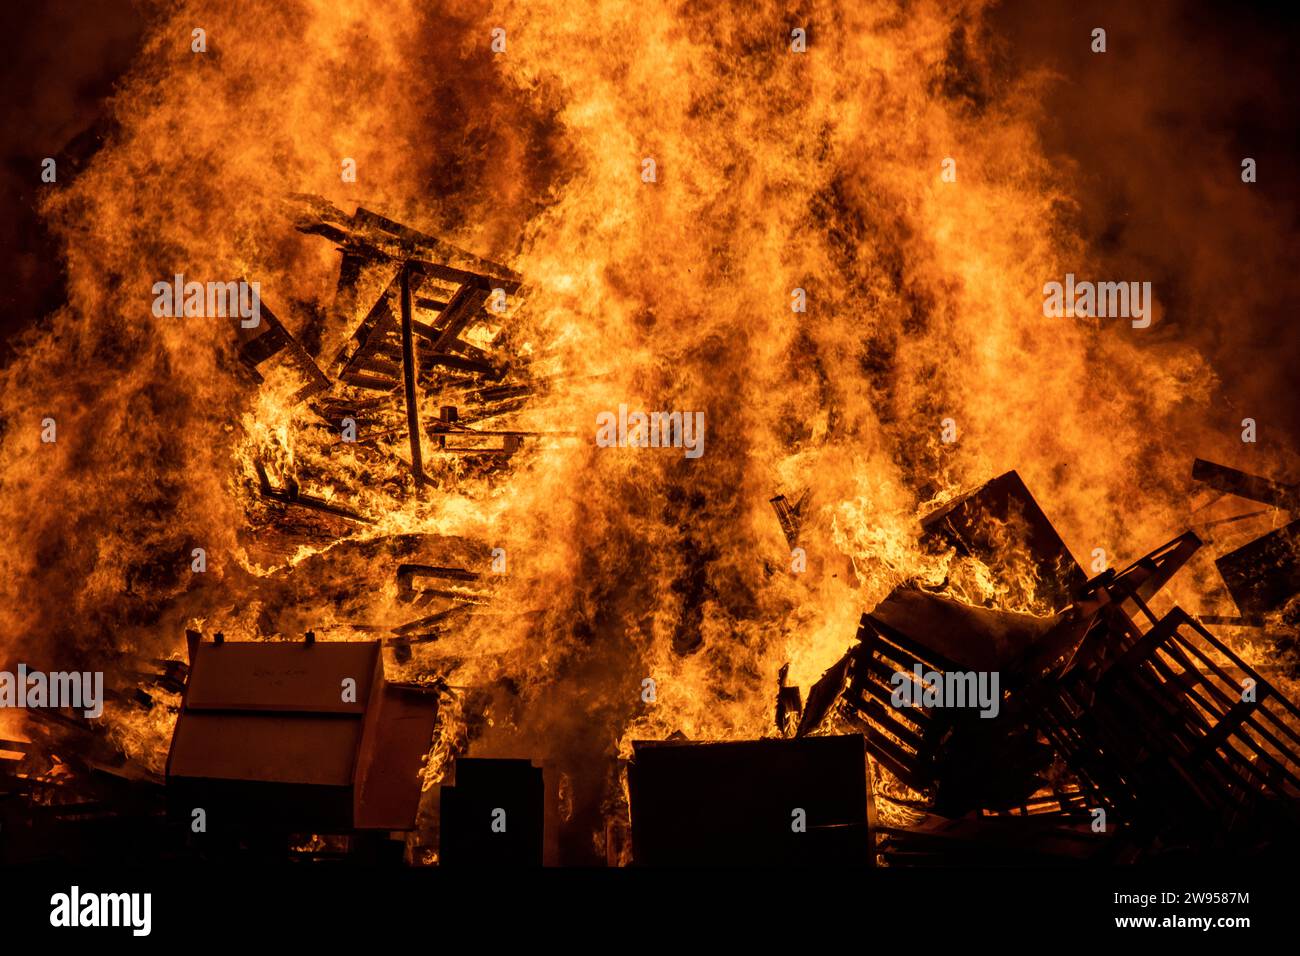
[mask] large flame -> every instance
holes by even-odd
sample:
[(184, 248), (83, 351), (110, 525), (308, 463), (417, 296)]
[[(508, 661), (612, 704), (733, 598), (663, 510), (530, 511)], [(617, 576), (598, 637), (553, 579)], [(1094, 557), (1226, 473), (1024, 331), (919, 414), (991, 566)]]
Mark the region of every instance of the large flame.
[[(1017, 468), (1080, 560), (1102, 547), (1115, 565), (1146, 552), (1186, 523), (1186, 474), (1216, 378), (1204, 357), (1154, 327), (1042, 316), (1042, 284), (1097, 264), (1074, 234), (1073, 170), (1049, 161), (1039, 138), (1048, 76), (1000, 71), (982, 3), (809, 2), (790, 13), (783, 4), (572, 2), (251, 2), (157, 11), (143, 56), (112, 102), (117, 130), (86, 170), (45, 204), (66, 256), (71, 298), (0, 377), (4, 418), (0, 627), (6, 656), (58, 666), (108, 666), (122, 655), (179, 657), (188, 625), (246, 638), (297, 638), (307, 629), (351, 639), (403, 621), (392, 572), (417, 535), (440, 535), (450, 563), (486, 571), (489, 549), (504, 548), (509, 570), (442, 640), (417, 649), (406, 671), (483, 697), (471, 752), (547, 758), (568, 774), (579, 821), (592, 830), (619, 793), (614, 761), (634, 737), (730, 738), (770, 734), (777, 669), (790, 661), (789, 682), (807, 687), (850, 643), (859, 614), (907, 578), (957, 582), (974, 598), (1036, 611), (1031, 595), (1016, 604), (986, 573), (917, 547), (918, 514), (960, 490)], [(531, 288), (510, 334), (552, 387), (511, 420), (524, 429), (578, 437), (528, 444), (504, 474), (449, 471), (417, 493), (394, 458), (377, 477), (374, 464), (338, 455), (286, 381), (255, 388), (236, 372), (233, 320), (153, 317), (150, 290), (156, 280), (259, 278), (265, 300), (296, 335), (325, 316), (323, 338), (348, 334), (332, 305), (337, 254), (326, 241), (294, 232), (283, 203), (291, 193), (317, 193), (349, 212), (359, 203), (516, 268)], [(309, 489), (372, 516), (341, 544), (317, 543), (272, 558), (254, 551), (255, 461), (331, 476)], [(595, 416), (620, 408), (705, 412), (705, 453), (595, 446)], [(768, 499), (807, 492), (799, 573)], [(164, 752), (168, 728), (109, 713), (144, 756)], [(57, 420), (57, 443), (40, 442), (44, 417)], [(207, 573), (190, 571), (194, 547), (207, 551)], [(193, 29), (206, 30), (207, 53), (191, 52)], [(792, 29), (807, 30), (807, 52), (791, 50)], [(356, 160), (357, 183), (341, 181), (343, 159)], [(495, 27), (507, 30), (504, 53), (490, 47)], [(944, 159), (956, 159), (956, 182), (941, 177)], [(959, 440), (940, 440), (949, 417)]]

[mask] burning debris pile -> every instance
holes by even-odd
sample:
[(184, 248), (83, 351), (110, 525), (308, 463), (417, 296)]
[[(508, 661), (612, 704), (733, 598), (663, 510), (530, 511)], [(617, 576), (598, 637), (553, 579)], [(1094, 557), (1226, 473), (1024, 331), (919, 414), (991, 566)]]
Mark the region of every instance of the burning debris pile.
[[(376, 528), (395, 501), (415, 499), (500, 470), (535, 432), (492, 426), (546, 388), (505, 332), (525, 293), (517, 274), (359, 207), (351, 217), (315, 197), (296, 196), (290, 205), (300, 231), (334, 240), (343, 256), (332, 313), (298, 323), (298, 337), (262, 302), (258, 321), (239, 323), (238, 356), (256, 388), (293, 423), (274, 434), (251, 435), (244, 458), (248, 521), (242, 541), (265, 573), (246, 578), (245, 601), (262, 609), (248, 641), (227, 642), (224, 632), (189, 630), (188, 661), (158, 660), (128, 667), (108, 697), (136, 720), (174, 729), (165, 775), (123, 740), (65, 710), (31, 710), (42, 730), (34, 740), (2, 740), (7, 857), (73, 854), (97, 845), (82, 830), (44, 824), (99, 820), (117, 831), (144, 829), (140, 853), (179, 853), (195, 841), (175, 838), (198, 807), (220, 837), (199, 843), (203, 855), (257, 846), (261, 852), (288, 853), (298, 833), (299, 853), (375, 847), (365, 834), (413, 830), (438, 697), (458, 693), (412, 661), (414, 647), (433, 643), (492, 598), (484, 577), (505, 575), (504, 557), (467, 539)], [(305, 641), (289, 639), (297, 597), (325, 592), (329, 606), (369, 616), (367, 621), (306, 621)], [(375, 597), (364, 577), (349, 577), (349, 567), (391, 559), (390, 592)], [(411, 681), (385, 681), (382, 650), (415, 678)], [(204, 571), (205, 553), (195, 551), (194, 571)], [(336, 632), (318, 645), (315, 630)], [(381, 640), (349, 640), (380, 632)], [(438, 760), (452, 754), (444, 740)]]
[[(498, 424), (548, 388), (507, 331), (525, 293), (519, 275), (360, 207), (349, 217), (321, 199), (294, 197), (297, 229), (335, 242), (343, 258), (332, 309), (296, 323), (297, 336), (263, 303), (258, 324), (240, 325), (238, 355), (254, 386), (289, 425), (250, 433), (243, 456), (248, 522), (241, 539), (264, 571), (246, 579), (254, 642), (190, 630), (188, 662), (155, 659), (130, 672), (108, 696), (139, 719), (174, 727), (165, 775), (99, 729), (62, 711), (40, 712), (37, 741), (0, 741), (10, 858), (37, 858), (110, 843), (130, 822), (136, 854), (337, 858), (341, 855), (430, 860), (441, 844), (444, 863), (540, 864), (548, 843), (546, 819), (568, 800), (528, 761), (468, 757), (488, 699), (448, 684), (438, 658), (418, 657), (490, 606), (505, 564), (487, 542), (409, 531), (390, 522), (397, 505), (490, 477), (541, 432)], [(1038, 862), (1132, 860), (1197, 849), (1273, 852), (1295, 845), (1300, 817), (1300, 712), (1278, 688), (1181, 607), (1155, 613), (1152, 600), (1204, 543), (1190, 530), (1121, 571), (1087, 576), (1015, 471), (945, 502), (920, 520), (920, 547), (978, 565), (988, 579), (982, 602), (950, 581), (905, 580), (861, 618), (856, 644), (803, 695), (780, 669), (774, 739), (724, 742), (635, 741), (626, 764), (628, 828), (609, 827), (605, 855), (610, 864)], [(1264, 629), (1294, 618), (1300, 575), (1294, 521), (1218, 558), (1217, 567), (1242, 616), (1216, 622)], [(1213, 492), (1293, 510), (1297, 489), (1197, 459), (1192, 477)], [(790, 552), (801, 562), (811, 490), (770, 499)], [(390, 592), (379, 600), (348, 568), (391, 561)], [(333, 619), (307, 618), (298, 601), (328, 593)], [(425, 768), (440, 699), (456, 716), (438, 726), (432, 774)], [(699, 804), (736, 807), (723, 824), (696, 816)], [(490, 837), (498, 813), (515, 820), (509, 841)], [(421, 797), (421, 776), (443, 780), (439, 801)], [(386, 680), (384, 656), (410, 679)], [(397, 846), (378, 834), (409, 833)]]
[[(972, 606), (920, 587), (901, 586), (862, 618), (857, 644), (812, 687), (794, 734), (858, 731), (875, 762), (878, 796), (895, 811), (876, 833), (881, 858), (897, 865), (931, 865), (943, 862), (1123, 861), (1196, 850), (1289, 854), (1300, 837), (1300, 708), (1193, 616), (1176, 606), (1159, 616), (1150, 608), (1153, 597), (1203, 544), (1194, 532), (1185, 533), (1118, 573), (1110, 569), (1087, 581), (1016, 474), (1008, 473), (931, 515), (922, 524), (997, 569), (1023, 553), (1057, 608), (1047, 617)], [(1225, 581), (1243, 610), (1278, 610), (1297, 596), (1294, 550), (1278, 551), (1275, 532), (1218, 560)], [(1285, 507), (1289, 489), (1198, 459), (1193, 476), (1223, 491)], [(1009, 512), (1021, 517), (1011, 536), (1001, 535)], [(778, 696), (778, 727), (790, 692), (784, 686)]]
[[(325, 450), (350, 447), (363, 474), (380, 457), (405, 456), (412, 487), (434, 484), (451, 473), (448, 459), (473, 459), (484, 469), (509, 460), (531, 433), (518, 430), (483, 428), (483, 424), (521, 407), (538, 386), (521, 356), (511, 353), (504, 327), (518, 311), (522, 286), (517, 274), (361, 208), (348, 218), (324, 200), (302, 196), (298, 229), (336, 241), (342, 258), (332, 314), (305, 328), (317, 354), (326, 354), (337, 344), (328, 376), (267, 308), (262, 327), (242, 331), (239, 356), (259, 384), (275, 373), (291, 377), (291, 403), (308, 401), (317, 427), (330, 430), (336, 438), (320, 443)], [(334, 475), (282, 474), (273, 482), (269, 474), (277, 463), (253, 462), (263, 498), (352, 522), (373, 522), (362, 511), (301, 493), (300, 486), (315, 476), (329, 484)], [(425, 421), (421, 406), (438, 404), (438, 417)], [(426, 447), (437, 460), (426, 462)]]
[[(7, 508), (0, 629), (6, 659), (104, 671), (104, 718), (48, 709), (0, 725), (0, 857), (258, 855), (320, 859), (401, 851), (409, 863), (886, 862), (1146, 859), (1193, 849), (1275, 852), (1293, 841), (1297, 742), (1293, 665), (1300, 612), (1295, 488), (1199, 460), (1191, 473), (1206, 494), (1264, 510), (1189, 520), (1190, 530), (1118, 572), (1074, 558), (1085, 541), (1132, 557), (1185, 526), (1183, 448), (1216, 448), (1212, 412), (1244, 360), (1225, 344), (1271, 303), (1219, 296), (1238, 279), (1240, 233), (1215, 246), (1224, 269), (1190, 277), (1191, 245), (1168, 259), (1114, 239), (1143, 217), (1084, 190), (1072, 159), (1051, 146), (1047, 71), (1012, 66), (986, 4), (814, 3), (797, 29), (784, 5), (592, 6), (506, 5), (510, 42), (490, 49), (488, 13), (405, 2), (365, 10), (252, 1), (211, 9), (212, 56), (189, 49), (189, 11), (158, 11), (147, 49), (115, 95), (105, 146), (45, 189), (44, 211), (66, 262), (68, 301), (0, 368), (0, 507)], [(1133, 264), (1169, 267), (1143, 286), (1141, 324), (1044, 310), (1043, 283)], [(181, 309), (181, 272), (263, 289), (234, 323)], [(1260, 246), (1285, 248), (1284, 221), (1207, 177), (1217, 216), (1267, 227)], [(1282, 255), (1257, 262), (1244, 288), (1290, 290)], [(311, 679), (289, 693), (258, 675), (298, 665)], [(263, 653), (214, 687), (204, 666)], [(274, 827), (238, 818), (248, 800), (277, 806)], [(170, 310), (150, 312), (147, 291), (176, 276)], [(211, 840), (197, 839), (191, 805), (202, 801)], [(1162, 243), (1185, 230), (1151, 217)], [(1284, 446), (1260, 454), (1282, 474)], [(310, 775), (286, 755), (316, 754)]]

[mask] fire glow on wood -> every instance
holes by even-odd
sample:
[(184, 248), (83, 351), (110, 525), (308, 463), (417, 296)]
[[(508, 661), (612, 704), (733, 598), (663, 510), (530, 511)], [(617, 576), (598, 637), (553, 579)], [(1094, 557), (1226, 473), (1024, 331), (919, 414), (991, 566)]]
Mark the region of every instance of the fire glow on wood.
[(0, 377), (3, 432), (0, 669), (93, 675), (97, 704), (0, 710), (0, 861), (73, 859), (105, 845), (124, 860), (364, 860), (402, 865), (942, 864), (1145, 862), (1188, 851), (1285, 855), (1300, 839), (1300, 711), (1296, 708), (1300, 570), (1294, 449), (1257, 440), (1255, 417), (1223, 419), (1221, 356), (1182, 327), (1208, 306), (1153, 260), (1082, 239), (1083, 174), (1053, 154), (1042, 128), (1051, 79), (1006, 65), (983, 4), (813, 4), (808, 10), (652, 7), (507, 5), (456, 15), (398, 1), (373, 11), (292, 8), (258, 0), (211, 12), (197, 41), (189, 12), (158, 14), (106, 112), (98, 147), (48, 180), (40, 205), (66, 264), (67, 302), (17, 344)]

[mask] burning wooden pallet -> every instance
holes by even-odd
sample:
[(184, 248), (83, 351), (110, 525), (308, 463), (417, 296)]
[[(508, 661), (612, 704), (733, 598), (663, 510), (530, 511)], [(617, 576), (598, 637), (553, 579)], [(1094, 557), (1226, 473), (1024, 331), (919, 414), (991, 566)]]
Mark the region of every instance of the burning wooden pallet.
[[(973, 491), (952, 500), (924, 518), (921, 526), (930, 539), (948, 544), (964, 555), (976, 557), (988, 565), (995, 575), (1005, 572), (1007, 561), (1028, 557), (1028, 569), (1035, 583), (1035, 595), (1054, 610), (1062, 610), (1070, 604), (1075, 590), (1085, 583), (1086, 577), (1055, 529), (1016, 471), (1011, 471), (995, 478)], [(1019, 575), (1008, 575), (1002, 584), (1019, 588)]]
[[(1131, 850), (1177, 830), (1183, 839), (1199, 825), (1202, 843), (1230, 832), (1296, 831), (1300, 796), (1300, 710), (1190, 615), (1178, 608), (1157, 619), (1147, 603), (1203, 546), (1195, 532), (1183, 533), (1127, 567), (1080, 583), (1073, 563), (1062, 562), (1058, 537), (1043, 528), (1018, 482), (1002, 476), (1002, 491), (981, 491), (950, 504), (928, 528), (998, 566), (995, 546), (1039, 541), (1038, 567), (1059, 575), (1047, 590), (1070, 601), (1060, 613), (1008, 640), (1014, 629), (991, 612), (914, 588), (897, 590), (861, 621), (857, 645), (811, 689), (796, 732), (803, 736), (846, 725), (861, 730), (873, 760), (913, 792), (931, 815), (928, 832), (916, 834), (909, 853), (980, 844), (986, 837), (954, 819), (970, 813), (1044, 821), (1074, 829), (1101, 820), (1105, 833), (1124, 825)], [(924, 686), (945, 683), (949, 675), (984, 670), (1003, 675), (1000, 718), (983, 722), (968, 708), (958, 711), (896, 698), (900, 675)], [(1012, 536), (980, 530), (979, 521), (1001, 522), (1018, 511), (1023, 533)], [(1276, 497), (1274, 485), (1264, 490), (1236, 475), (1232, 486)], [(797, 706), (783, 679), (777, 708)]]
[[(1296, 519), (1218, 558), (1216, 565), (1230, 594), (1243, 614), (1261, 623), (1266, 616), (1280, 611), (1300, 594), (1300, 519)], [(1237, 517), (1253, 517), (1266, 513), (1296, 512), (1300, 507), (1300, 486), (1275, 481), (1197, 458), (1193, 464), (1192, 479), (1223, 495), (1232, 495), (1269, 506), (1267, 510)]]
[[(240, 330), (240, 357), (258, 383), (291, 375), (293, 403), (305, 402), (317, 419), (301, 426), (307, 438), (293, 457), (270, 448), (253, 464), (258, 499), (245, 545), (263, 563), (276, 565), (303, 546), (316, 548), (350, 535), (371, 521), (376, 501), (362, 505), (363, 495), (404, 498), (433, 483), (455, 480), (468, 468), (480, 474), (506, 465), (538, 432), (496, 425), (493, 420), (520, 411), (549, 384), (537, 378), (510, 341), (510, 326), (526, 297), (520, 276), (507, 268), (360, 207), (350, 216), (317, 197), (297, 196), (289, 204), (298, 230), (333, 240), (342, 256), (334, 305), (324, 312), (310, 308), (298, 340), (268, 308), (259, 327)], [(337, 458), (346, 458), (348, 472), (379, 480), (348, 491), (334, 467)], [(432, 403), (441, 409), (435, 418), (422, 411)]]
[[(241, 330), (240, 357), (259, 383), (274, 360), (295, 373), (300, 383), (292, 401), (311, 400), (311, 407), (340, 441), (352, 443), (359, 454), (391, 454), (392, 440), (404, 435), (409, 454), (409, 468), (417, 485), (427, 483), (426, 454), (476, 458), (487, 462), (508, 460), (533, 433), (516, 429), (486, 429), (474, 424), (521, 408), (538, 386), (506, 345), (500, 330), (516, 315), (525, 295), (520, 276), (502, 265), (478, 257), (361, 207), (349, 216), (318, 197), (294, 196), (293, 211), (298, 229), (336, 241), (342, 256), (332, 322), (352, 328), (329, 365), (329, 376), (268, 308), (259, 327)], [(353, 520), (364, 520), (359, 510), (297, 493), (277, 493), (259, 472), (263, 498), (308, 507)], [(457, 404), (445, 404), (437, 421), (421, 421), (420, 405), (427, 394), (445, 395)], [(383, 283), (368, 306), (363, 306), (376, 280)], [(312, 342), (322, 339), (320, 327), (308, 328)], [(311, 476), (282, 476), (285, 485)], [(352, 327), (358, 305), (364, 312)]]
[(1181, 608), (1175, 608), (1143, 634), (1134, 626), (1117, 626), (1115, 616), (1089, 633), (1078, 664), (1060, 680), (1058, 700), (1044, 713), (1052, 736), (1069, 761), (1123, 815), (1154, 829), (1164, 830), (1172, 824), (1205, 825), (1225, 833), (1235, 828), (1300, 824), (1300, 711), (1266, 680)]
[[(936, 808), (957, 813), (983, 805), (1003, 806), (1025, 800), (1042, 785), (1038, 776), (1050, 757), (1021, 719), (1012, 694), (1020, 681), (1010, 648), (1052, 639), (1052, 622), (967, 606), (926, 592), (900, 588), (861, 620), (857, 645), (822, 681), (842, 685), (836, 704), (837, 716), (865, 734), (868, 752), (908, 787), (932, 799)], [(927, 690), (959, 685), (964, 692), (975, 689), (966, 676), (977, 672), (991, 686), (984, 717), (973, 700), (956, 707), (924, 703)], [(809, 722), (800, 728), (806, 734), (814, 729), (815, 712), (828, 688), (816, 685), (810, 693)], [(991, 634), (1006, 639), (1007, 647), (995, 647)], [(965, 655), (961, 663), (947, 655), (955, 651)]]

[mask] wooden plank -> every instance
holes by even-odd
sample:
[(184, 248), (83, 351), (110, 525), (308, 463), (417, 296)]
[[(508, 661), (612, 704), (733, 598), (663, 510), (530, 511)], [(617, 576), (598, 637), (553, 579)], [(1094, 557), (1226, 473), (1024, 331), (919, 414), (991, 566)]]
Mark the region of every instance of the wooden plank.
[(1198, 458), (1193, 463), (1192, 478), (1220, 492), (1271, 505), (1278, 508), (1291, 509), (1300, 506), (1300, 487), (1250, 474), (1233, 468)]
[(401, 320), (403, 359), (403, 377), (412, 472), (418, 485), (427, 482), (423, 467), (421, 443), (421, 430), (418, 406), (416, 374), (415, 339), (412, 327), (412, 296), (409, 267), (403, 267), (400, 273)]
[(432, 351), (436, 353), (445, 353), (451, 351), (452, 344), (475, 317), (487, 298), (488, 291), (465, 284), (458, 289), (448, 306), (441, 315), (437, 338), (433, 345)]

